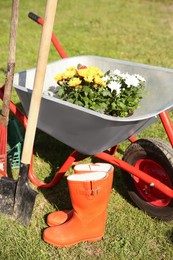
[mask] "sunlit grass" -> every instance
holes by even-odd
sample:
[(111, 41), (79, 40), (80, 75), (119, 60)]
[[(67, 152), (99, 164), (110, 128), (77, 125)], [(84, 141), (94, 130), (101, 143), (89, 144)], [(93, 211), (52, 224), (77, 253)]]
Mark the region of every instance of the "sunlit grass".
[[(69, 248), (63, 249), (56, 248), (45, 243), (42, 239), (42, 232), (46, 226), (45, 220), (48, 213), (58, 209), (71, 209), (71, 204), (66, 179), (66, 175), (73, 173), (71, 168), (55, 188), (48, 189), (40, 189), (37, 198), (30, 225), (26, 228), (4, 215), (0, 214), (0, 259), (26, 259), (30, 260), (40, 259), (44, 260), (65, 259), (73, 260), (78, 259), (130, 259), (154, 259), (158, 260), (162, 259), (171, 260), (173, 256), (173, 229), (171, 223), (165, 223), (151, 218), (130, 203), (124, 186), (120, 170), (115, 167), (115, 173), (113, 188), (109, 202), (107, 223), (104, 238), (96, 243), (89, 243), (85, 242)], [(71, 56), (88, 54), (138, 62), (171, 68), (173, 64), (172, 44), (173, 40), (173, 24), (172, 20), (173, 10), (172, 1), (145, 0), (119, 1), (110, 0), (64, 1), (59, 0), (55, 22), (54, 31), (68, 55)], [(46, 1), (20, 1), (20, 14), (17, 40), (16, 71), (21, 71), (36, 66), (37, 56), (41, 30), (40, 26), (30, 20), (27, 16), (30, 10), (43, 17)], [(72, 149), (37, 130), (34, 149), (34, 170), (38, 178), (45, 182), (49, 181), (60, 167), (72, 150)], [(0, 1), (0, 84), (4, 84), (8, 50), (8, 43), (11, 8), (11, 0)], [(159, 121), (142, 132), (139, 137), (154, 137), (168, 139)], [(53, 61), (60, 58), (52, 45), (51, 47), (49, 61)], [(121, 144), (117, 155), (121, 158), (128, 144), (127, 140)], [(14, 91), (12, 100), (19, 106), (19, 99)], [(90, 157), (85, 161), (91, 161)], [(18, 175), (18, 169), (14, 174)]]

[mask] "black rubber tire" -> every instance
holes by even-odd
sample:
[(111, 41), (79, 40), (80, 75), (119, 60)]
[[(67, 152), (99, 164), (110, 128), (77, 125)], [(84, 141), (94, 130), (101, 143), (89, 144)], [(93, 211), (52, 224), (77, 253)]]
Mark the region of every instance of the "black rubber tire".
[[(135, 165), (138, 160), (145, 159), (149, 159), (163, 167), (170, 180), (173, 186), (173, 150), (171, 146), (166, 142), (162, 140), (153, 138), (147, 139), (140, 139), (133, 143), (131, 143), (124, 153), (123, 160), (131, 165)], [(170, 199), (169, 203), (165, 206), (159, 207), (161, 206), (155, 206), (147, 201), (145, 199), (138, 191), (136, 187), (135, 182), (132, 176), (127, 171), (122, 170), (123, 176), (128, 193), (132, 201), (136, 205), (142, 210), (152, 217), (165, 221), (169, 221), (173, 220), (173, 199)]]

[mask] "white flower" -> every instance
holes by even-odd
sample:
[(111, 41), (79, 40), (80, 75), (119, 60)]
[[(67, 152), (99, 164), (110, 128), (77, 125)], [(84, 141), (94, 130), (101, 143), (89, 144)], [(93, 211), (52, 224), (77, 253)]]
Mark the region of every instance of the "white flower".
[(136, 76), (140, 81), (145, 82), (147, 81), (144, 79), (145, 78), (138, 74), (133, 75)]
[(120, 70), (116, 69), (117, 70), (110, 70), (109, 74), (111, 74), (109, 75), (113, 77), (116, 76), (121, 76), (121, 74)]
[(130, 76), (130, 74), (128, 73), (122, 73), (121, 76), (122, 79), (125, 80), (129, 78)]
[(103, 81), (107, 81), (110, 80), (110, 76), (109, 75), (105, 75), (102, 79)]
[(112, 81), (108, 84), (108, 88), (110, 88), (112, 93), (113, 90), (116, 90), (117, 95), (119, 95), (121, 90), (121, 84), (114, 81)]
[(130, 76), (125, 79), (125, 82), (129, 88), (131, 86), (137, 87), (139, 85), (139, 81), (138, 78), (135, 77), (135, 75), (128, 75)]
[(111, 70), (107, 73), (109, 74), (106, 74), (103, 78), (104, 81), (115, 80), (119, 79), (118, 78), (121, 74), (122, 73), (118, 70)]

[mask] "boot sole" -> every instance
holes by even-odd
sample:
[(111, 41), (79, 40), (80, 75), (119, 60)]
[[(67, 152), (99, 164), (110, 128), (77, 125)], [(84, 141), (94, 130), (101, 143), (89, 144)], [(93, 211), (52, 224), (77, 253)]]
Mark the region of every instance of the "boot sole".
[(44, 241), (48, 243), (53, 245), (54, 246), (61, 247), (61, 248), (65, 247), (69, 247), (77, 244), (83, 242), (95, 242), (100, 240), (104, 237), (103, 236), (99, 236), (99, 237), (92, 238), (77, 240), (74, 242), (67, 244), (63, 244), (53, 243), (53, 242), (48, 240), (45, 238), (43, 238)]

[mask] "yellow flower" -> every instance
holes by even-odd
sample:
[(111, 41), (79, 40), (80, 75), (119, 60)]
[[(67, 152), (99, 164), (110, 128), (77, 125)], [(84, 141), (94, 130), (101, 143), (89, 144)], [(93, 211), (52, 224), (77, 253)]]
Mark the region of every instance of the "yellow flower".
[(85, 81), (90, 83), (93, 82), (93, 77), (91, 76), (85, 76), (84, 79)]
[(76, 68), (73, 66), (69, 67), (65, 70), (70, 71), (74, 71), (76, 74)]
[(96, 75), (94, 79), (95, 83), (101, 86), (105, 86), (106, 84), (102, 79), (100, 76)]
[[(92, 66), (82, 69), (77, 70), (77, 72), (79, 76), (84, 78), (87, 79), (91, 79), (90, 77), (94, 78), (96, 75), (101, 77), (105, 74), (97, 67), (95, 66)], [(92, 82), (90, 81), (86, 80), (88, 81), (86, 82)]]
[(68, 67), (64, 73), (60, 73), (55, 76), (55, 80), (58, 82), (63, 80), (70, 79), (74, 77), (76, 73), (76, 71), (75, 67), (69, 67), (69, 69)]
[(90, 66), (89, 68), (88, 66), (88, 72), (89, 74), (95, 76), (97, 75), (101, 77), (105, 74), (97, 67), (95, 66)]
[(72, 70), (66, 70), (63, 74), (63, 79), (70, 79), (74, 77), (76, 73), (76, 71)]
[(103, 86), (106, 84), (102, 80), (101, 78), (104, 74), (99, 68), (95, 66), (91, 66), (77, 70), (75, 67), (71, 66), (66, 69), (64, 73), (57, 74), (54, 79), (58, 82), (64, 81), (68, 82), (68, 85), (71, 86), (78, 86), (82, 83), (82, 79), (86, 82), (91, 83), (95, 83), (95, 85), (99, 85)]
[(86, 69), (81, 69), (77, 70), (78, 75), (81, 77), (86, 77), (88, 75), (87, 70), (88, 72), (88, 68), (84, 68)]
[(58, 82), (62, 80), (63, 78), (63, 74), (61, 73), (59, 74), (57, 74), (54, 79)]
[(68, 84), (70, 87), (74, 87), (80, 85), (81, 84), (81, 80), (79, 78), (73, 77), (75, 78), (70, 79), (68, 83)]

